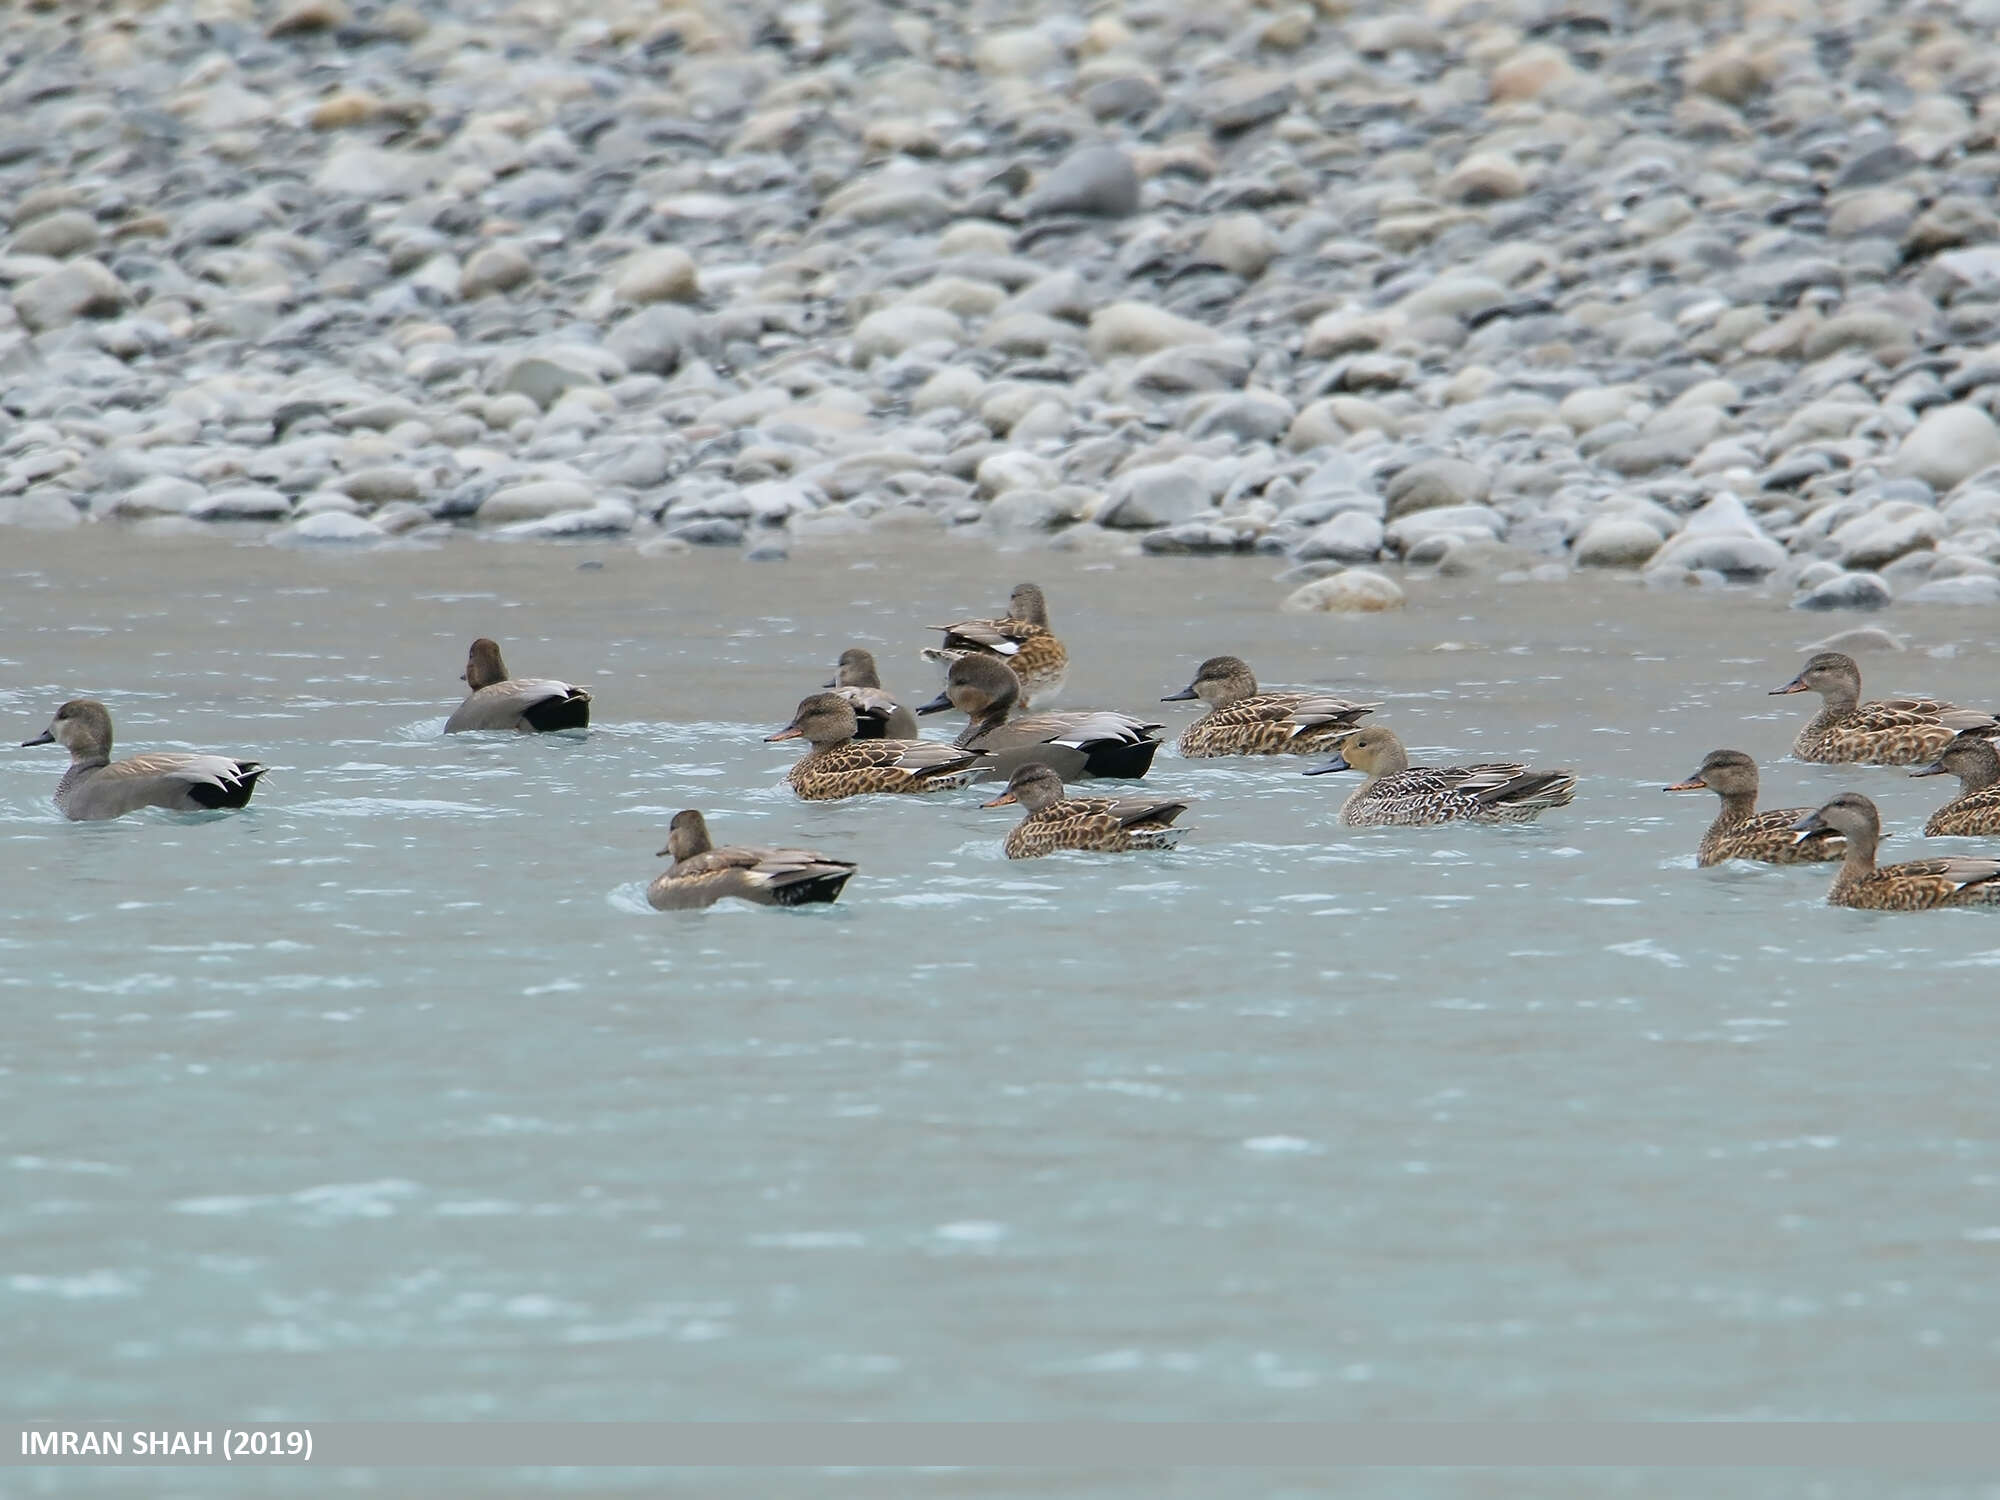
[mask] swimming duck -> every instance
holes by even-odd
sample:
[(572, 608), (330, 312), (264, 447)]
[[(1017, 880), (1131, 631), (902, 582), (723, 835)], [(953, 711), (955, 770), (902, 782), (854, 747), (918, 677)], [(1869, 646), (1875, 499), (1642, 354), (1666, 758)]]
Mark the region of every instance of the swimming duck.
[(1160, 743), (1161, 725), (1111, 711), (1040, 712), (1009, 718), (1021, 695), (1020, 683), (1006, 662), (993, 657), (966, 654), (951, 664), (944, 692), (916, 709), (922, 715), (958, 708), (970, 720), (955, 742), (960, 748), (985, 752), (988, 760), (978, 779), (1005, 779), (1019, 766), (1033, 760), (1051, 765), (1066, 781), (1092, 777), (1139, 779), (1147, 773)]
[(937, 741), (857, 739), (857, 720), (852, 706), (835, 692), (821, 692), (802, 700), (790, 725), (766, 738), (768, 743), (804, 737), (812, 750), (795, 764), (786, 779), (803, 800), (833, 800), (869, 793), (927, 793), (962, 786), (971, 780), (983, 757)]
[(825, 686), (848, 700), (856, 712), (859, 725), (858, 738), (917, 740), (919, 728), (911, 711), (883, 689), (876, 663), (871, 652), (858, 646), (844, 650), (838, 661), (835, 678)]
[(1023, 701), (1028, 705), (1053, 699), (1060, 690), (1067, 666), (1067, 650), (1051, 630), (1043, 591), (1033, 583), (1021, 583), (1011, 591), (1006, 617), (998, 619), (971, 619), (933, 628), (946, 632), (942, 648), (924, 648), (923, 657), (948, 666), (967, 653), (1003, 659), (1013, 670), (1020, 682)]
[(587, 690), (553, 679), (510, 679), (495, 640), (480, 637), (472, 643), (462, 680), (468, 684), (468, 696), (448, 720), (443, 733), (478, 731), (550, 732), (588, 727), (591, 696)]
[(1216, 656), (1203, 661), (1189, 687), (1161, 698), (1165, 702), (1200, 699), (1211, 711), (1185, 729), (1178, 742), (1179, 753), (1188, 759), (1238, 755), (1310, 754), (1324, 753), (1379, 704), (1351, 702), (1331, 694), (1315, 692), (1261, 692), (1248, 664), (1233, 656)]
[(1962, 856), (1931, 858), (1878, 867), (1875, 856), (1880, 837), (1880, 817), (1876, 805), (1868, 797), (1852, 792), (1840, 795), (1794, 825), (1799, 838), (1810, 838), (1823, 829), (1832, 829), (1846, 839), (1846, 855), (1828, 894), (1829, 904), (1865, 909), (1903, 911), (1949, 906), (2000, 905), (2000, 859)]
[(1804, 807), (1757, 811), (1758, 771), (1755, 762), (1743, 752), (1723, 748), (1707, 754), (1698, 772), (1684, 781), (1664, 788), (1668, 793), (1708, 789), (1718, 794), (1722, 808), (1698, 845), (1698, 866), (1707, 867), (1735, 858), (1783, 865), (1843, 858), (1846, 846), (1838, 833), (1827, 830), (1799, 839), (1793, 826), (1812, 811)]
[(1181, 830), (1169, 827), (1190, 804), (1185, 800), (1126, 798), (1068, 798), (1061, 775), (1046, 763), (1029, 762), (1012, 771), (1005, 793), (982, 805), (989, 808), (1019, 803), (1028, 813), (1006, 838), (1003, 850), (1009, 859), (1035, 858), (1063, 850), (1114, 852), (1172, 847)]
[(1365, 773), (1370, 779), (1345, 802), (1340, 821), (1347, 826), (1426, 826), (1459, 820), (1514, 823), (1531, 821), (1545, 810), (1571, 803), (1577, 778), (1568, 770), (1538, 771), (1520, 763), (1484, 763), (1468, 767), (1411, 767), (1404, 745), (1387, 726), (1373, 726), (1351, 732), (1339, 742), (1335, 759), (1305, 771), (1306, 776), (1352, 770)]
[(1823, 709), (1799, 734), (1792, 749), (1799, 759), (1810, 762), (1915, 765), (1933, 762), (1958, 731), (1990, 733), (2000, 729), (2000, 723), (1991, 715), (1928, 698), (1899, 698), (1860, 702), (1861, 680), (1858, 664), (1843, 652), (1823, 651), (1812, 657), (1798, 675), (1770, 695), (1811, 691), (1822, 695)]
[(714, 848), (702, 812), (690, 809), (677, 812), (669, 826), (668, 843), (658, 854), (673, 857), (674, 865), (651, 881), (646, 895), (650, 906), (660, 910), (701, 909), (729, 896), (762, 905), (791, 906), (833, 902), (856, 869), (855, 863), (803, 850), (737, 846)]
[(1928, 837), (1971, 836), (2000, 834), (2000, 753), (1989, 739), (1979, 735), (1959, 734), (1947, 744), (1935, 762), (1911, 772), (1912, 776), (1955, 775), (1961, 781), (1959, 794), (1931, 816), (1923, 832)]
[(57, 742), (70, 751), (71, 761), (54, 794), (55, 805), (73, 821), (107, 820), (148, 806), (186, 812), (245, 807), (266, 768), (257, 762), (210, 754), (157, 751), (112, 763), (113, 725), (107, 707), (95, 699), (81, 698), (62, 703), (47, 730), (21, 743), (25, 747)]

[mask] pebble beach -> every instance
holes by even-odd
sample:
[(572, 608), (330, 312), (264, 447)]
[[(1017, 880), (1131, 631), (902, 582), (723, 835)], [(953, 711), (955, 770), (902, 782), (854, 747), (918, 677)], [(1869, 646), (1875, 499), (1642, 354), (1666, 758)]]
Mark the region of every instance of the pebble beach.
[(1577, 568), (1625, 569), (1668, 588), (1750, 583), (1807, 608), (2000, 602), (1999, 4), (1551, 3), (1108, 5), (375, 4), (352, 0), (31, 6), (9, 18), (0, 146), (0, 528), (102, 525), (332, 547), (579, 538), (648, 555), (706, 546), (775, 562), (828, 537), (890, 553), (913, 531), (1112, 554), (1265, 553), (1289, 610), (1394, 608), (1428, 568), (1559, 582)]

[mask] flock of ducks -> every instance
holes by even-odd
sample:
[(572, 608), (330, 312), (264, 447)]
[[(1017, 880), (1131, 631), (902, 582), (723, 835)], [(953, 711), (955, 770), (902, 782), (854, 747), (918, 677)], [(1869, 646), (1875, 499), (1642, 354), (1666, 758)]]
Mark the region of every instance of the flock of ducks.
[[(1060, 690), (1069, 662), (1038, 586), (1020, 584), (1002, 617), (940, 625), (944, 643), (921, 654), (946, 668), (944, 691), (912, 710), (883, 686), (873, 654), (857, 646), (842, 653), (826, 690), (807, 696), (770, 742), (803, 740), (808, 748), (786, 779), (801, 800), (938, 793), (989, 780), (1006, 784), (984, 807), (1019, 806), (1025, 814), (1003, 842), (1007, 858), (1033, 858), (1064, 850), (1114, 853), (1172, 847), (1189, 799), (1071, 796), (1069, 781), (1144, 778), (1162, 742), (1164, 724), (1119, 712), (1039, 709)], [(1263, 691), (1245, 661), (1222, 655), (1203, 661), (1188, 686), (1161, 701), (1199, 701), (1207, 711), (1178, 737), (1181, 757), (1331, 755), (1303, 773), (1359, 772), (1365, 779), (1340, 809), (1346, 827), (1527, 822), (1574, 800), (1576, 773), (1506, 761), (1443, 767), (1415, 765), (1391, 728), (1359, 722), (1381, 706), (1320, 691)], [(1830, 902), (1885, 911), (2000, 903), (2000, 859), (1952, 855), (1878, 867), (1881, 815), (1870, 798), (1847, 792), (1820, 807), (1757, 811), (1758, 767), (1743, 751), (1718, 749), (1672, 791), (1713, 790), (1722, 807), (1698, 847), (1701, 866), (1739, 858), (1783, 865), (1840, 860)], [(1777, 693), (1817, 692), (1824, 705), (1793, 745), (1801, 761), (1910, 766), (1916, 776), (1957, 775), (1962, 791), (1926, 825), (1926, 836), (2000, 835), (2000, 719), (1933, 699), (1862, 700), (1859, 669), (1849, 656), (1823, 651)], [(245, 807), (265, 769), (258, 762), (211, 754), (151, 753), (113, 762), (111, 714), (95, 699), (64, 702), (46, 731), (23, 745), (61, 744), (72, 758), (53, 799), (70, 820), (107, 820), (148, 806), (192, 813)], [(648, 903), (661, 910), (701, 908), (728, 897), (779, 907), (835, 901), (855, 863), (804, 849), (714, 845), (700, 810), (677, 812), (661, 855), (673, 863), (648, 886)], [(557, 732), (588, 728), (591, 694), (561, 680), (511, 678), (495, 640), (473, 641), (463, 676), (468, 691), (444, 731)], [(967, 717), (952, 741), (919, 738), (917, 716), (954, 710)]]

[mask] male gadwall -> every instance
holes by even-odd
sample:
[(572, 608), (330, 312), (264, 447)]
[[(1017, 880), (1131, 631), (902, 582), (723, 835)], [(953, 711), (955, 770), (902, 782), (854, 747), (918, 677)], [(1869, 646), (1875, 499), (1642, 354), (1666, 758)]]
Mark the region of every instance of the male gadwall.
[(650, 883), (646, 899), (657, 910), (701, 909), (730, 896), (760, 905), (789, 906), (833, 902), (857, 867), (855, 863), (804, 850), (737, 846), (713, 847), (702, 812), (690, 809), (678, 812), (670, 822), (667, 846), (658, 852), (673, 858), (674, 864)]
[(1351, 732), (1340, 742), (1334, 759), (1304, 772), (1308, 776), (1348, 770), (1363, 772), (1370, 778), (1344, 804), (1339, 821), (1348, 826), (1428, 826), (1457, 820), (1517, 823), (1531, 821), (1548, 809), (1567, 805), (1573, 800), (1576, 778), (1571, 770), (1535, 770), (1519, 762), (1483, 763), (1467, 767), (1412, 767), (1402, 742), (1387, 727), (1375, 726)]
[(157, 752), (112, 762), (113, 728), (109, 710), (98, 700), (83, 698), (62, 703), (46, 731), (21, 743), (26, 747), (57, 742), (70, 751), (71, 763), (55, 791), (54, 802), (67, 818), (78, 821), (111, 819), (148, 806), (187, 812), (245, 807), (266, 768), (257, 762), (210, 754)]
[(1185, 759), (1245, 755), (1314, 754), (1326, 752), (1379, 704), (1354, 702), (1322, 692), (1260, 692), (1256, 678), (1247, 664), (1235, 656), (1216, 656), (1203, 661), (1189, 687), (1161, 698), (1163, 702), (1200, 699), (1211, 711), (1187, 727), (1178, 741), (1179, 752)]
[(1878, 867), (1875, 856), (1881, 835), (1879, 810), (1868, 797), (1852, 792), (1840, 795), (1794, 825), (1799, 838), (1809, 838), (1828, 828), (1846, 839), (1846, 855), (1827, 896), (1830, 904), (1864, 909), (1902, 911), (1951, 906), (2000, 905), (2000, 859), (1962, 856), (1931, 858)]
[(968, 653), (1005, 660), (1019, 679), (1025, 704), (1052, 700), (1060, 690), (1067, 666), (1067, 649), (1051, 631), (1046, 603), (1041, 589), (1033, 583), (1021, 583), (1011, 591), (1006, 617), (996, 619), (970, 619), (932, 628), (946, 632), (942, 648), (924, 648), (923, 657), (948, 666)]
[(1828, 830), (1801, 840), (1794, 834), (1794, 825), (1812, 810), (1804, 807), (1757, 811), (1758, 770), (1754, 761), (1742, 751), (1721, 749), (1709, 752), (1695, 775), (1663, 789), (1671, 793), (1709, 789), (1718, 795), (1722, 808), (1698, 845), (1698, 865), (1706, 868), (1735, 858), (1783, 865), (1843, 858), (1846, 846), (1838, 834)]
[(1004, 793), (982, 806), (990, 808), (1019, 803), (1028, 814), (1009, 834), (1003, 846), (1008, 859), (1034, 858), (1064, 850), (1115, 852), (1172, 847), (1181, 830), (1170, 826), (1189, 805), (1187, 800), (1128, 798), (1066, 798), (1062, 776), (1047, 764), (1032, 761), (1015, 769)]
[(786, 779), (803, 800), (833, 800), (870, 793), (927, 793), (963, 786), (971, 780), (983, 757), (938, 741), (877, 739), (857, 740), (857, 719), (851, 704), (834, 692), (821, 692), (802, 700), (790, 725), (766, 738), (768, 743), (803, 737), (812, 749), (794, 765)]
[(2000, 835), (2000, 754), (1986, 737), (1961, 733), (1948, 743), (1935, 762), (1910, 773), (1915, 776), (1950, 774), (1960, 779), (1960, 794), (1934, 813), (1923, 830), (1927, 837)]
[(961, 748), (986, 752), (989, 761), (979, 779), (1005, 779), (1019, 766), (1030, 761), (1046, 763), (1067, 780), (1095, 777), (1138, 779), (1147, 774), (1160, 742), (1161, 725), (1111, 711), (1040, 712), (1010, 717), (1021, 696), (1020, 684), (1007, 663), (992, 657), (966, 655), (951, 663), (944, 692), (916, 710), (921, 715), (957, 708), (970, 720), (955, 742)]
[(1850, 656), (1827, 650), (1812, 657), (1798, 675), (1770, 695), (1813, 691), (1823, 697), (1822, 711), (1799, 733), (1792, 751), (1801, 760), (1819, 763), (1860, 763), (1886, 765), (1918, 765), (1933, 762), (1957, 732), (1993, 733), (2000, 725), (1992, 715), (1927, 698), (1897, 698), (1862, 702), (1860, 668)]
[(587, 690), (553, 679), (510, 679), (495, 640), (481, 637), (472, 643), (464, 676), (470, 694), (448, 720), (444, 733), (477, 731), (550, 732), (588, 727), (591, 696)]
[(919, 728), (911, 711), (883, 688), (874, 656), (865, 648), (849, 647), (838, 659), (835, 679), (825, 685), (849, 701), (857, 714), (859, 738), (913, 740), (919, 739)]

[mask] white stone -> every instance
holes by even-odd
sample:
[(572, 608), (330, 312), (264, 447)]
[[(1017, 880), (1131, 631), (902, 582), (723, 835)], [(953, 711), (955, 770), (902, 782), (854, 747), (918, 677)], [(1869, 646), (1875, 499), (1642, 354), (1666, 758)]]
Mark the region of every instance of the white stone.
[(1304, 584), (1280, 601), (1280, 611), (1290, 614), (1329, 612), (1379, 612), (1402, 607), (1405, 601), (1404, 590), (1386, 575), (1368, 569), (1350, 568), (1331, 576)]
[(1940, 494), (1991, 465), (2000, 464), (2000, 428), (1984, 410), (1969, 404), (1956, 404), (1931, 409), (1900, 444), (1891, 470), (1897, 475), (1923, 478)]

